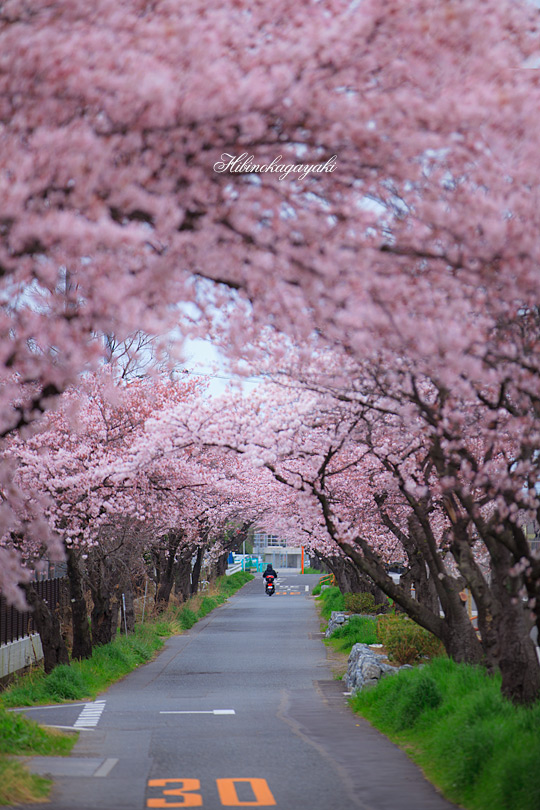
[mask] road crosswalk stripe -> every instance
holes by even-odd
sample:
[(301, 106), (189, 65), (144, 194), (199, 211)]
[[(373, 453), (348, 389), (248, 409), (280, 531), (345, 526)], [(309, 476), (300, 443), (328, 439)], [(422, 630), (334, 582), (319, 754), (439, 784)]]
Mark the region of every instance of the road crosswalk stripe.
[(101, 700), (91, 703), (87, 703), (79, 715), (74, 724), (74, 728), (86, 728), (96, 726), (105, 707), (106, 700)]

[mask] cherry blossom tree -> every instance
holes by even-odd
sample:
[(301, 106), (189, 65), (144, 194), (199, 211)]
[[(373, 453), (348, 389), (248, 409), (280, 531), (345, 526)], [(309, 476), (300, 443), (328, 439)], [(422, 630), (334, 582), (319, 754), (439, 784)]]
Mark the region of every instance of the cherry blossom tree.
[[(178, 508), (175, 498), (180, 490), (189, 486), (189, 481), (169, 478), (166, 498), (160, 488), (161, 480), (155, 470), (148, 472), (124, 469), (123, 460), (130, 443), (144, 431), (145, 420), (167, 404), (171, 405), (196, 395), (197, 383), (193, 381), (174, 384), (168, 381), (142, 380), (119, 386), (109, 367), (96, 377), (89, 377), (77, 388), (64, 395), (59, 409), (44, 420), (40, 430), (29, 438), (11, 442), (10, 453), (16, 466), (15, 483), (29, 498), (22, 504), (25, 510), (36, 492), (42, 493), (39, 504), (46, 518), (44, 536), (56, 537), (66, 550), (70, 583), (73, 620), (73, 656), (86, 658), (91, 652), (84, 587), (84, 574), (94, 573), (90, 580), (94, 597), (95, 641), (109, 640), (111, 628), (101, 631), (103, 614), (110, 615), (112, 568), (109, 564), (107, 588), (103, 574), (105, 539), (113, 533), (119, 538), (119, 518), (153, 525), (154, 530), (177, 518)], [(19, 547), (29, 565), (40, 559), (46, 548), (43, 538), (34, 540), (31, 534), (23, 533)], [(85, 566), (85, 561), (90, 553), (94, 565)], [(21, 521), (34, 525), (22, 512)], [(100, 555), (91, 550), (100, 546)]]
[[(172, 453), (192, 442), (238, 454), (244, 464), (271, 472), (276, 482), (287, 485), (289, 495), (281, 497), (262, 475), (269, 497), (265, 524), (280, 525), (288, 536), (304, 531), (310, 538), (308, 545), (328, 557), (341, 553), (420, 624), (440, 638), (456, 661), (485, 662), (491, 670), (499, 666), (503, 675), (503, 692), (517, 701), (529, 702), (537, 694), (539, 673), (535, 650), (529, 637), (532, 621), (517, 591), (509, 587), (510, 560), (500, 552), (501, 541), (493, 542), (502, 519), (494, 499), (460, 467), (450, 476), (437, 465), (438, 433), (431, 431), (415, 409), (404, 410), (402, 401), (395, 391), (367, 402), (368, 379), (362, 384), (359, 397), (354, 397), (354, 381), (330, 392), (331, 359), (327, 353), (319, 359), (324, 370), (318, 374), (313, 360), (310, 383), (306, 367), (302, 384), (290, 378), (288, 386), (271, 386), (248, 399), (238, 396), (207, 403), (195, 411), (177, 407), (156, 421), (153, 447), (165, 446)], [(473, 428), (458, 444), (480, 463), (486, 457), (494, 472), (505, 467), (509, 452), (508, 437), (501, 439), (498, 450), (484, 445)], [(397, 585), (387, 572), (388, 563), (406, 560), (415, 586), (416, 598), (412, 598), (409, 586)], [(464, 586), (469, 586), (477, 603), (481, 641), (477, 637), (460, 594)], [(476, 518), (461, 522), (458, 537), (451, 503), (468, 497)], [(471, 426), (484, 415), (468, 404), (466, 415)], [(344, 372), (347, 358), (339, 357), (336, 366)], [(477, 527), (490, 526), (487, 538)], [(428, 398), (428, 384), (424, 381), (424, 396)], [(258, 497), (251, 486), (250, 497)]]
[[(452, 356), (451, 368), (462, 367), (467, 346), (455, 322), (470, 324), (469, 346), (474, 346), (479, 325), (460, 293), (463, 281), (481, 304), (482, 277), (520, 267), (512, 283), (514, 313), (525, 303), (535, 264), (534, 143), (537, 86), (532, 71), (516, 70), (537, 49), (533, 12), (525, 3), (456, 1), (445, 5), (401, 0), (294, 4), (285, 0), (269, 8), (236, 1), (217, 8), (203, 0), (184, 3), (100, 2), (90, 8), (80, 1), (29, 4), (13, 0), (2, 6), (2, 196), (4, 201), (1, 258), (5, 312), (3, 316), (5, 392), (4, 433), (24, 426), (102, 352), (95, 332), (123, 336), (135, 325), (162, 334), (172, 318), (196, 329), (194, 312), (170, 304), (197, 301), (201, 315), (229, 302), (252, 314), (254, 329), (270, 322), (304, 339), (316, 327), (357, 353), (372, 344), (374, 331), (383, 334), (390, 350), (414, 344), (425, 358)], [(338, 169), (293, 182), (268, 172), (257, 175), (220, 170), (223, 154), (250, 153), (259, 165), (273, 161), (319, 163), (336, 153)], [(227, 340), (234, 353), (246, 348), (245, 322), (231, 317)], [(515, 134), (523, 135), (518, 156)], [(511, 246), (520, 243), (520, 259)], [(270, 268), (275, 282), (266, 284)]]
[[(2, 215), (0, 237), (3, 410), (1, 436), (24, 431), (81, 372), (98, 364), (105, 343), (95, 335), (114, 334), (122, 341), (135, 328), (162, 335), (174, 321), (180, 335), (213, 333), (234, 361), (260, 360), (275, 331), (289, 336), (306, 366), (320, 346), (335, 348), (345, 373), (335, 373), (330, 385), (343, 399), (352, 398), (378, 413), (382, 399), (407, 436), (418, 438), (431, 473), (442, 521), (450, 524), (449, 544), (478, 600), (486, 585), (474, 563), (473, 546), (479, 537), (487, 550), (501, 596), (487, 609), (485, 635), (494, 609), (503, 625), (512, 603), (499, 611), (505, 591), (519, 601), (521, 588), (534, 612), (540, 596), (540, 563), (521, 527), (523, 520), (538, 517), (539, 397), (537, 274), (539, 81), (536, 71), (525, 69), (539, 50), (538, 15), (529, 3), (506, 0), (364, 0), (360, 3), (278, 0), (270, 6), (237, 0), (217, 5), (206, 0), (110, 2), (8, 0), (1, 8), (0, 117)], [(1, 534), (22, 534), (39, 536), (39, 514), (13, 485), (12, 457), (2, 465)], [(294, 455), (292, 421), (269, 417), (276, 442), (238, 442), (239, 419), (234, 439), (244, 457), (270, 466)], [(245, 165), (327, 164), (335, 168), (305, 174), (239, 170), (241, 155)], [(2, 553), (2, 588), (21, 576), (11, 543)], [(109, 477), (116, 506), (128, 495), (119, 477)], [(324, 459), (297, 459), (311, 481)], [(404, 487), (428, 486), (416, 470), (406, 469)], [(284, 358), (272, 351), (274, 372)], [(305, 492), (306, 519), (312, 507)]]

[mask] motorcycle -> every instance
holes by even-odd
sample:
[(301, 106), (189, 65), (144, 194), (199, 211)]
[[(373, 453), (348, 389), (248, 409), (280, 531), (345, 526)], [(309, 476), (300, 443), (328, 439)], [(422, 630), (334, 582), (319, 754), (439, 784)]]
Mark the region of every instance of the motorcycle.
[(267, 595), (272, 596), (275, 592), (274, 576), (270, 575), (264, 579), (266, 579), (265, 591)]

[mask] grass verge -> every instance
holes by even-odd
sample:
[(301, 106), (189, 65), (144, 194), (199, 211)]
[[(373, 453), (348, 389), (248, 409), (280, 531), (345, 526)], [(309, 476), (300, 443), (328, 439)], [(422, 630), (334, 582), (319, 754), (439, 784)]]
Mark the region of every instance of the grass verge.
[(238, 572), (228, 577), (222, 577), (217, 580), (215, 588), (210, 593), (196, 596), (179, 607), (171, 607), (158, 617), (141, 624), (137, 624), (133, 633), (127, 636), (119, 634), (115, 640), (109, 644), (94, 648), (92, 658), (80, 661), (72, 661), (69, 666), (63, 665), (57, 667), (47, 676), (41, 668), (37, 668), (15, 680), (0, 696), (0, 705), (7, 707), (29, 706), (95, 698), (103, 690), (142, 664), (152, 659), (156, 652), (162, 648), (166, 638), (189, 628), (223, 602), (254, 576), (244, 572)]
[(330, 638), (330, 642), (335, 646), (337, 650), (348, 653), (356, 643), (362, 643), (370, 645), (378, 643), (377, 626), (377, 619), (364, 616), (352, 616), (348, 622), (335, 630)]
[(45, 801), (52, 784), (50, 780), (29, 773), (19, 761), (13, 759), (8, 755), (65, 755), (69, 754), (79, 734), (65, 734), (57, 730), (42, 728), (36, 723), (17, 713), (9, 712), (0, 706), (0, 806), (33, 803)]
[(319, 598), (321, 616), (328, 620), (330, 617), (333, 611), (345, 611), (344, 596), (338, 587), (334, 586), (323, 590)]
[(0, 806), (35, 803), (46, 801), (52, 783), (49, 779), (29, 773), (21, 763), (5, 757), (0, 756)]
[(15, 680), (0, 696), (0, 805), (37, 802), (46, 800), (51, 784), (50, 780), (30, 774), (19, 761), (11, 759), (8, 755), (68, 755), (78, 736), (45, 729), (19, 714), (6, 711), (7, 707), (20, 707), (92, 699), (110, 685), (153, 657), (162, 648), (166, 638), (188, 629), (254, 577), (246, 572), (238, 572), (228, 577), (221, 577), (209, 593), (195, 597), (180, 607), (170, 607), (167, 612), (144, 624), (136, 625), (134, 633), (127, 636), (118, 635), (110, 644), (94, 648), (92, 658), (81, 661), (72, 661), (70, 666), (59, 666), (47, 675), (38, 667)]
[(383, 679), (376, 688), (360, 692), (351, 702), (352, 708), (404, 749), (448, 799), (470, 810), (537, 810), (540, 806), (540, 734), (540, 701), (528, 708), (514, 706), (500, 695), (500, 677), (487, 675), (483, 668), (457, 664), (448, 658), (438, 658), (423, 667), (403, 672), (390, 678)]

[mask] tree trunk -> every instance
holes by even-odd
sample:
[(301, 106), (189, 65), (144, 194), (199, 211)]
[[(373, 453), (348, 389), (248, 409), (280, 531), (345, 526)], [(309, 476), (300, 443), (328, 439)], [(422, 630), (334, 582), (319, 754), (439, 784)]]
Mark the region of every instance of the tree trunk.
[(73, 641), (72, 658), (79, 659), (91, 658), (92, 652), (92, 647), (86, 602), (83, 590), (79, 561), (75, 552), (72, 548), (67, 548), (67, 568), (70, 587), (70, 594), (73, 632)]
[(118, 629), (120, 612), (120, 604), (117, 597), (113, 601), (111, 611), (111, 627), (112, 639), (113, 641), (116, 637)]
[(213, 583), (218, 577), (224, 576), (227, 569), (228, 559), (229, 552), (227, 551), (219, 556), (216, 560), (211, 567), (210, 575), (210, 579)]
[(91, 614), (91, 624), (92, 644), (98, 646), (110, 643), (113, 637), (113, 633), (112, 622), (113, 618), (112, 599), (112, 594), (108, 586), (107, 578), (107, 571), (103, 559), (95, 559), (90, 571), (90, 589), (92, 594), (93, 608)]
[(176, 556), (181, 539), (182, 534), (171, 530), (167, 537), (167, 547), (160, 552), (159, 565), (159, 581), (155, 601), (155, 607), (158, 612), (162, 612), (167, 608), (171, 592), (174, 584), (176, 567)]
[(449, 599), (445, 605), (445, 620), (440, 637), (448, 656), (458, 663), (485, 664), (485, 657), (482, 646), (467, 612), (466, 604), (457, 595), (457, 599)]
[(162, 578), (157, 591), (155, 603), (157, 612), (162, 612), (167, 609), (171, 593), (174, 583), (174, 577), (171, 575)]
[(33, 612), (32, 616), (35, 627), (40, 636), (44, 657), (44, 669), (48, 675), (56, 666), (62, 664), (69, 665), (69, 655), (61, 633), (60, 623), (56, 614), (37, 593), (31, 583), (24, 586), (27, 601)]
[(98, 646), (110, 643), (113, 638), (113, 629), (112, 625), (113, 619), (113, 612), (111, 595), (101, 590), (93, 590), (93, 607), (91, 615), (92, 641), (93, 645)]
[(125, 616), (128, 632), (131, 633), (135, 631), (135, 609), (133, 589), (132, 590), (131, 582), (127, 583), (125, 581), (123, 591), (125, 602)]
[(118, 627), (118, 619), (120, 619), (120, 633), (125, 635), (134, 632), (135, 626), (135, 610), (133, 592), (130, 587), (126, 587), (122, 592), (118, 592), (114, 615), (115, 619), (115, 632)]
[(191, 573), (191, 585), (190, 592), (192, 596), (198, 593), (198, 589), (204, 554), (204, 547), (199, 546), (197, 550), (196, 560)]
[(502, 694), (517, 704), (529, 704), (535, 702), (540, 694), (540, 668), (535, 646), (529, 634), (531, 629), (527, 614), (516, 587), (517, 583), (511, 580), (508, 573), (512, 563), (510, 552), (499, 543), (496, 553), (491, 548), (492, 574), (489, 599), (477, 604), (479, 617), (479, 627), (484, 647), (489, 648), (489, 653), (496, 661), (502, 676)]
[(323, 558), (314, 550), (309, 551), (310, 563), (310, 567), (319, 571), (323, 574)]
[(175, 576), (175, 593), (182, 602), (187, 601), (191, 595), (191, 554), (189, 559), (181, 559), (178, 565)]
[(475, 563), (461, 523), (457, 520), (453, 527), (454, 537), (452, 552), (466, 580), (475, 600), (478, 612), (478, 623), (482, 647), (488, 668), (492, 671), (499, 667), (502, 675), (502, 694), (517, 704), (528, 704), (535, 701), (540, 693), (540, 668), (534, 644), (529, 636), (531, 625), (519, 593), (519, 580), (511, 578), (509, 573), (514, 561), (511, 552), (497, 539), (490, 543), (490, 537), (485, 538), (491, 561), (491, 580), (489, 584)]
[(346, 554), (392, 599), (401, 606), (407, 615), (442, 641), (450, 657), (459, 662), (483, 663), (483, 651), (469, 620), (465, 621), (466, 613), (461, 605), (459, 613), (450, 599), (448, 604), (452, 605), (445, 617), (441, 619), (439, 610), (435, 613), (427, 607), (413, 598), (390, 578), (365, 540), (357, 537), (358, 549), (343, 541), (338, 542)]
[(435, 613), (440, 610), (439, 597), (433, 578), (430, 574), (426, 561), (429, 547), (423, 540), (421, 527), (415, 514), (409, 516), (409, 537), (411, 542), (405, 548), (407, 555), (410, 575), (415, 591), (415, 598)]
[(334, 575), (338, 586), (343, 593), (372, 593), (376, 603), (384, 606), (388, 606), (388, 599), (382, 590), (349, 558), (338, 556), (324, 558), (326, 564)]

